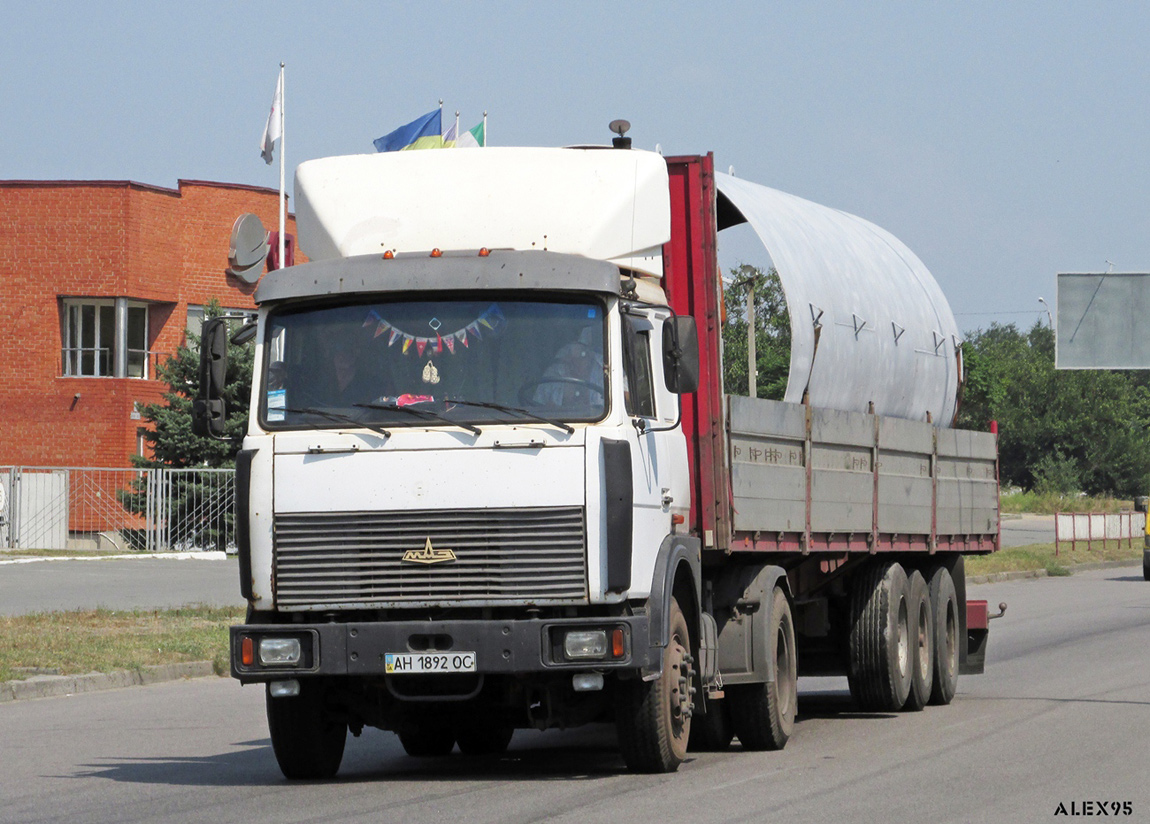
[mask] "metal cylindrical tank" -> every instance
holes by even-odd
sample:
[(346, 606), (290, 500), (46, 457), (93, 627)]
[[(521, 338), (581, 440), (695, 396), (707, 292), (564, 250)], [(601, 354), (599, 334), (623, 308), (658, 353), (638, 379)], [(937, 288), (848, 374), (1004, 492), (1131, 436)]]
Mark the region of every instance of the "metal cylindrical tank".
[(929, 421), (944, 428), (952, 424), (961, 371), (960, 336), (953, 314), (935, 279), (915, 254), (889, 232), (861, 218), (725, 174), (715, 174), (719, 197), (751, 225), (770, 255), (782, 283), (790, 315), (792, 339), (786, 402), (801, 402), (806, 392), (812, 405), (851, 411), (868, 411), (908, 419)]

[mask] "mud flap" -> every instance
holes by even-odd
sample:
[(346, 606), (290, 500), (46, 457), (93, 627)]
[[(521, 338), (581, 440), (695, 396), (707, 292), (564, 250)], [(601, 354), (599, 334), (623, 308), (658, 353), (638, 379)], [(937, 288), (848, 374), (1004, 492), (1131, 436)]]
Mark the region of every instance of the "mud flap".
[(983, 674), (985, 665), (985, 659), (989, 627), (988, 602), (984, 600), (966, 601), (966, 642), (965, 655), (960, 657), (959, 673), (963, 675)]
[(722, 674), (723, 683), (727, 685), (772, 682), (775, 677), (775, 662), (767, 653), (768, 621), (774, 588), (779, 583), (786, 592), (788, 585), (785, 570), (776, 565), (752, 566), (735, 567), (716, 580), (714, 590), (715, 621), (718, 633), (718, 667)]

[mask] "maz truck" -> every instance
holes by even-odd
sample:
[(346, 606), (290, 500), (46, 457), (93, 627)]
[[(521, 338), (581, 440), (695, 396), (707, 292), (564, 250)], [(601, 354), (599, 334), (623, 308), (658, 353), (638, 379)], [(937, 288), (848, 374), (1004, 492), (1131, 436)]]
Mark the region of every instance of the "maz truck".
[[(986, 602), (966, 599), (963, 555), (995, 551), (999, 537), (996, 435), (952, 429), (963, 375), (958, 328), (938, 285), (918, 258), (892, 235), (859, 218), (714, 171), (712, 155), (671, 157), (637, 150), (622, 136), (611, 147), (471, 149), (332, 157), (302, 163), (295, 177), (299, 244), (311, 261), (266, 274), (256, 290), (255, 360), (248, 429), (236, 462), (238, 556), (247, 621), (231, 630), (231, 674), (244, 684), (263, 684), (274, 755), (288, 779), (328, 778), (338, 771), (347, 737), (369, 727), (393, 731), (412, 756), (501, 754), (515, 731), (614, 722), (624, 763), (638, 772), (673, 772), (691, 749), (781, 749), (794, 730), (798, 675), (843, 674), (861, 711), (892, 712), (951, 702), (959, 674), (982, 671), (988, 624)], [(723, 387), (723, 285), (715, 253), (719, 231), (747, 221), (764, 244), (786, 292), (792, 337), (789, 382), (784, 402), (732, 396)], [(221, 434), (227, 330), (219, 320), (204, 326), (197, 428)]]

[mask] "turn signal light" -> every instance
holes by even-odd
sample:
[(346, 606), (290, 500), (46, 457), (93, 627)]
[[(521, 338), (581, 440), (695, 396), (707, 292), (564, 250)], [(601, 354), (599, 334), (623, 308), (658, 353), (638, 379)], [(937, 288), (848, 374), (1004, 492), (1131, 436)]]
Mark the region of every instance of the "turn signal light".
[(478, 256), (482, 257), (486, 257), (490, 255), (490, 250), (486, 247), (481, 247), (478, 252)]
[(395, 255), (393, 250), (388, 250), (383, 253), (383, 260), (389, 260), (394, 259)]
[(435, 248), (430, 252), (430, 257), (437, 258), (442, 256), (442, 252), (439, 248)]
[(685, 517), (681, 514), (675, 513), (677, 514), (672, 514), (671, 521), (673, 525), (682, 525), (685, 521)]
[(624, 638), (624, 630), (621, 628), (615, 628), (611, 634), (611, 654), (613, 658), (623, 658), (625, 653)]
[(244, 666), (252, 666), (254, 663), (254, 644), (251, 636), (244, 636), (241, 645), (241, 660)]

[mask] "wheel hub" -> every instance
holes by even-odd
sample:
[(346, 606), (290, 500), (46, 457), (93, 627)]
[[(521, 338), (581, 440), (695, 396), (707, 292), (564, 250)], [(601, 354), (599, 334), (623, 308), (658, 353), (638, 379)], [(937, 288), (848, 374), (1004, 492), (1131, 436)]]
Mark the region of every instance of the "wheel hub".
[(694, 705), (693, 696), (697, 691), (694, 685), (695, 671), (693, 667), (694, 659), (682, 646), (676, 644), (674, 648), (674, 658), (672, 662), (672, 673), (675, 677), (671, 687), (671, 697), (670, 706), (673, 721), (680, 723), (692, 717)]

